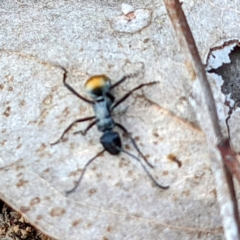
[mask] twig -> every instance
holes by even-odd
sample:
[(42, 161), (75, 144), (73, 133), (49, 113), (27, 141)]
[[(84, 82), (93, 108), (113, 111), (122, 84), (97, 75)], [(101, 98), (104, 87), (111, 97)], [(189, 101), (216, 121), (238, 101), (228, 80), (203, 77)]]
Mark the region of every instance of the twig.
[(218, 201), (220, 209), (225, 236), (227, 240), (235, 240), (239, 239), (238, 218), (237, 205), (231, 175), (230, 178), (225, 166), (221, 152), (219, 150), (224, 141), (219, 124), (217, 113), (213, 96), (210, 86), (207, 80), (206, 73), (200, 57), (193, 37), (181, 7), (181, 3), (177, 0), (164, 0), (164, 3), (180, 44), (187, 59), (190, 59), (196, 77), (194, 80), (192, 94), (190, 98), (190, 102), (195, 110), (201, 128), (205, 133), (208, 145), (208, 149), (212, 165), (212, 169), (215, 179)]

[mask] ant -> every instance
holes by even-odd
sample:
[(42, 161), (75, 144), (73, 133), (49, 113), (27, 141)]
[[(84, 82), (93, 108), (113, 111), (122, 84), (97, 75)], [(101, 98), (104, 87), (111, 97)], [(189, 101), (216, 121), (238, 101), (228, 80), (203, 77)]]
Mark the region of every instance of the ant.
[(142, 88), (145, 86), (149, 86), (157, 83), (158, 82), (153, 82), (141, 84), (131, 90), (118, 100), (115, 103), (115, 98), (111, 91), (116, 87), (123, 83), (127, 79), (131, 77), (135, 76), (135, 74), (125, 76), (115, 83), (111, 85), (111, 79), (104, 75), (97, 75), (92, 77), (87, 80), (85, 84), (85, 88), (88, 92), (92, 100), (90, 100), (82, 96), (78, 93), (66, 82), (67, 76), (67, 71), (64, 67), (59, 67), (64, 71), (63, 78), (63, 83), (66, 88), (76, 96), (82, 100), (92, 105), (94, 110), (95, 116), (78, 119), (69, 125), (64, 131), (59, 139), (50, 145), (55, 145), (61, 141), (66, 133), (77, 123), (86, 121), (93, 120), (87, 127), (84, 131), (79, 131), (74, 133), (80, 133), (84, 135), (96, 124), (99, 131), (103, 133), (100, 139), (100, 143), (103, 145), (103, 150), (98, 153), (86, 163), (78, 180), (74, 187), (65, 193), (68, 194), (74, 192), (80, 183), (88, 166), (98, 157), (106, 151), (113, 155), (117, 155), (122, 152), (128, 155), (138, 161), (141, 165), (149, 177), (157, 187), (168, 190), (169, 186), (163, 186), (158, 183), (153, 177), (139, 158), (122, 148), (121, 138), (118, 132), (113, 131), (113, 127), (118, 127), (130, 139), (133, 146), (148, 165), (149, 167), (154, 168), (154, 166), (149, 163), (146, 158), (140, 150), (137, 144), (125, 127), (120, 124), (115, 122), (112, 117), (112, 112), (115, 108), (129, 97), (133, 92)]

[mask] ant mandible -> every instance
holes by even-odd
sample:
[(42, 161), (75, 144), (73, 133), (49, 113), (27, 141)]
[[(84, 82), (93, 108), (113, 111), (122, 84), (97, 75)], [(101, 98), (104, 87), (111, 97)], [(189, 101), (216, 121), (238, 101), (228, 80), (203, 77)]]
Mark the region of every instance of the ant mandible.
[(89, 78), (85, 84), (85, 88), (88, 92), (92, 99), (92, 101), (82, 96), (78, 93), (66, 82), (67, 76), (67, 70), (62, 67), (60, 68), (64, 71), (63, 78), (63, 83), (66, 88), (76, 96), (86, 102), (92, 105), (94, 110), (95, 116), (88, 117), (75, 120), (75, 121), (68, 126), (57, 141), (50, 145), (54, 145), (60, 142), (63, 138), (66, 133), (77, 123), (86, 121), (93, 120), (87, 127), (84, 131), (74, 132), (77, 133), (82, 133), (84, 136), (88, 131), (91, 128), (96, 124), (99, 131), (103, 133), (100, 139), (100, 141), (104, 149), (98, 153), (86, 163), (78, 180), (76, 184), (73, 188), (65, 192), (68, 194), (74, 192), (80, 183), (88, 166), (98, 157), (104, 152), (106, 151), (113, 155), (117, 155), (122, 152), (128, 155), (138, 161), (141, 165), (149, 177), (157, 187), (168, 190), (169, 186), (163, 186), (158, 183), (153, 177), (144, 165), (140, 159), (131, 153), (122, 148), (121, 138), (118, 132), (113, 131), (113, 127), (117, 127), (125, 133), (130, 140), (133, 146), (148, 165), (149, 167), (153, 168), (153, 166), (148, 162), (146, 158), (140, 150), (137, 144), (125, 127), (120, 124), (115, 122), (112, 117), (112, 112), (115, 108), (129, 97), (133, 92), (142, 88), (145, 86), (149, 86), (157, 83), (158, 82), (143, 83), (136, 87), (131, 90), (118, 100), (115, 103), (115, 98), (111, 92), (114, 88), (122, 83), (127, 79), (131, 77), (136, 76), (134, 74), (125, 76), (115, 83), (111, 85), (111, 80), (107, 76), (103, 75), (97, 75)]

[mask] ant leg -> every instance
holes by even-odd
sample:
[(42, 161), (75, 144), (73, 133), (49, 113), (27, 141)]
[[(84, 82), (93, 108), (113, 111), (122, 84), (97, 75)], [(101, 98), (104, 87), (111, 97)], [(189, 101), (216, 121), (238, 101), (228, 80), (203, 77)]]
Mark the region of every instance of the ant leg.
[(70, 193), (74, 192), (80, 183), (84, 175), (87, 168), (90, 164), (91, 163), (106, 150), (104, 149), (87, 162), (83, 169), (81, 174), (77, 182), (74, 187), (70, 190), (66, 191), (66, 195), (70, 194)]
[(93, 101), (92, 101), (82, 96), (73, 89), (66, 81), (67, 77), (67, 73), (68, 73), (66, 69), (60, 66), (60, 68), (64, 71), (63, 78), (63, 82), (64, 86), (76, 96), (84, 101), (89, 103), (92, 104), (95, 102)]
[(118, 81), (111, 86), (110, 89), (112, 89), (124, 82), (127, 78), (131, 77), (131, 75), (128, 75), (124, 76)]
[(140, 160), (141, 159), (139, 159), (134, 155), (130, 153), (125, 150), (118, 147), (116, 148), (120, 149), (118, 150), (125, 153), (133, 158), (139, 162), (140, 162), (140, 163), (144, 170), (147, 174), (148, 176), (153, 182), (157, 187), (164, 189), (168, 189), (170, 187), (168, 186), (163, 186), (158, 183), (153, 177), (147, 169)]
[(151, 83), (146, 83), (142, 84), (137, 87), (135, 87), (135, 88), (131, 90), (127, 93), (121, 98), (116, 102), (115, 102), (111, 108), (111, 111), (121, 103), (127, 99), (134, 91), (138, 90), (143, 87), (146, 86), (152, 85), (157, 83), (159, 82), (149, 82)]
[(84, 137), (90, 128), (91, 129), (98, 121), (98, 120), (93, 121), (95, 122), (90, 123), (84, 131), (81, 130), (79, 131), (74, 132), (74, 134), (76, 134), (81, 133)]
[[(123, 76), (122, 78), (111, 86), (110, 89), (112, 89), (124, 82), (125, 80), (129, 78), (135, 77), (142, 71), (138, 71), (138, 72), (131, 74)], [(141, 63), (143, 67), (144, 69), (144, 64), (142, 63)]]
[(56, 142), (50, 144), (53, 145), (58, 144), (63, 138), (66, 133), (77, 123), (86, 121), (91, 120), (95, 118), (95, 116), (91, 116), (93, 117), (89, 117), (76, 120), (67, 127), (64, 131), (61, 136)]
[(144, 160), (148, 165), (149, 167), (154, 168), (154, 166), (148, 162), (148, 161), (141, 151), (140, 150), (136, 142), (131, 136), (130, 134), (125, 127), (120, 124), (116, 123), (114, 124), (119, 128), (126, 134), (127, 134), (128, 138), (130, 138), (131, 141), (134, 147)]

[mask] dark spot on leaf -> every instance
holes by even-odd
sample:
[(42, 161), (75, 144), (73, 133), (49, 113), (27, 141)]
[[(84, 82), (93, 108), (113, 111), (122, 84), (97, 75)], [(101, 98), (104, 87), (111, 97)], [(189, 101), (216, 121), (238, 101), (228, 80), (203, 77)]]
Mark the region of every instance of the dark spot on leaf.
[(100, 177), (101, 179), (102, 175), (101, 173), (97, 173), (96, 175), (99, 179)]
[(145, 156), (146, 159), (150, 158), (150, 156), (151, 155), (147, 154)]
[(146, 38), (146, 40), (145, 38), (143, 42), (145, 43), (148, 43), (150, 39), (149, 38)]
[(19, 103), (20, 106), (24, 106), (26, 104), (25, 100), (21, 100)]
[(88, 223), (87, 225), (87, 229), (88, 228), (92, 227), (92, 223)]
[(140, 137), (139, 139), (139, 136), (137, 136), (133, 139), (135, 139), (135, 141), (139, 141)]
[(37, 215), (37, 220), (40, 220), (44, 217), (42, 215)]
[(92, 195), (96, 193), (97, 191), (97, 190), (93, 188), (89, 190), (89, 195)]
[(56, 207), (52, 209), (50, 213), (51, 216), (53, 217), (57, 217), (62, 215), (66, 212), (65, 209), (58, 207)]
[(181, 193), (187, 197), (189, 197), (190, 193), (190, 191), (189, 190), (185, 190)]
[(126, 150), (130, 150), (130, 146), (127, 144), (125, 144), (125, 148)]
[(16, 185), (17, 187), (21, 187), (25, 185), (27, 182), (28, 184), (28, 181), (23, 179), (20, 179), (18, 183)]
[(21, 148), (22, 144), (20, 144), (15, 148), (17, 149)]
[(156, 132), (154, 132), (153, 135), (155, 137), (159, 137), (159, 134)]
[(25, 213), (29, 211), (31, 209), (29, 207), (25, 206), (21, 206), (20, 208), (20, 212), (23, 213)]
[(3, 114), (6, 118), (7, 117), (10, 115), (11, 108), (8, 106)]
[(162, 175), (168, 175), (169, 173), (169, 171), (165, 171), (167, 170), (163, 171)]
[(132, 170), (129, 170), (128, 173), (129, 176), (132, 176), (133, 172)]
[(17, 174), (17, 177), (19, 177), (23, 175), (23, 173), (21, 172)]
[(74, 227), (80, 224), (82, 221), (81, 219), (77, 219), (79, 220), (74, 220), (72, 223), (73, 228)]
[(68, 176), (70, 177), (73, 176), (77, 176), (83, 171), (81, 169), (77, 169), (77, 170), (70, 172)]
[(36, 150), (36, 152), (40, 152), (44, 150), (46, 147), (46, 146), (43, 142), (40, 147)]
[[(22, 165), (17, 165), (16, 168), (16, 170), (24, 169), (24, 166)], [(22, 161), (24, 159), (20, 158), (22, 159), (18, 159), (18, 162)]]
[(31, 206), (36, 204), (40, 202), (42, 200), (38, 197), (34, 198), (30, 201), (30, 204)]

